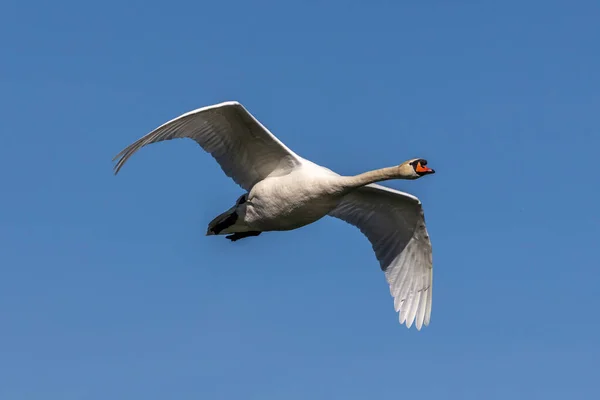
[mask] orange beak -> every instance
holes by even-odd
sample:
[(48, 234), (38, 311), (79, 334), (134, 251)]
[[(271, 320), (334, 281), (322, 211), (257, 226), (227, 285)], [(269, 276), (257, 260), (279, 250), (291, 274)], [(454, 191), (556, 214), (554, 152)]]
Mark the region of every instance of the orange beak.
[(433, 173), (434, 171), (434, 170), (422, 165), (419, 161), (416, 166), (415, 170), (420, 173)]

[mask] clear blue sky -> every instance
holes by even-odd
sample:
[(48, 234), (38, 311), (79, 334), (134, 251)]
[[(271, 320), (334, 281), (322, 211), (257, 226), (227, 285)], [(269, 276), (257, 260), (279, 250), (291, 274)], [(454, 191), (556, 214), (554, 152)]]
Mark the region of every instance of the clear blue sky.
[[(532, 399), (599, 398), (600, 349), (599, 297), (600, 180), (597, 154), (600, 148), (600, 3), (593, 1), (457, 1), (451, 2), (362, 1), (300, 2), (232, 1), (32, 2), (9, 0), (0, 5), (0, 135), (1, 200), (0, 204), (0, 398), (4, 400), (209, 399)], [(112, 157), (125, 146), (162, 123), (188, 110), (226, 100), (238, 100), (298, 154), (347, 175), (398, 163), (412, 157), (425, 157), (438, 174), (414, 182), (390, 181), (389, 186), (415, 194), (422, 199), (435, 252), (432, 324), (419, 332), (399, 325), (386, 283), (367, 240), (354, 228), (330, 217), (298, 231), (266, 234), (233, 244), (221, 237), (204, 237), (207, 223), (239, 197), (242, 190), (223, 174), (214, 160), (191, 141), (174, 141), (150, 146), (137, 153), (116, 178), (112, 173)]]

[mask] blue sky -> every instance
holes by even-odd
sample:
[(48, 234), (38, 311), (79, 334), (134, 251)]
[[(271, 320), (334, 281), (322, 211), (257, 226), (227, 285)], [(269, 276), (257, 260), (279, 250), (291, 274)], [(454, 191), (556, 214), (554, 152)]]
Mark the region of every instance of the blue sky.
[[(600, 325), (597, 319), (600, 221), (597, 154), (600, 147), (599, 2), (536, 1), (374, 2), (177, 1), (23, 2), (8, 0), (0, 5), (0, 112), (2, 191), (0, 206), (0, 398), (9, 400), (202, 399), (381, 399), (385, 398), (456, 399), (597, 398)], [(233, 244), (221, 237), (204, 237), (207, 222), (230, 206), (241, 192), (210, 157), (191, 141), (173, 141), (150, 146), (137, 153), (116, 178), (110, 159), (125, 146), (162, 123), (189, 110), (226, 100), (238, 100), (299, 155), (348, 175), (421, 156), (438, 173), (415, 182), (392, 181), (385, 184), (421, 197), (434, 249), (433, 310), (431, 324), (419, 332), (399, 325), (385, 280), (367, 240), (355, 228), (330, 218), (293, 232), (266, 234)]]

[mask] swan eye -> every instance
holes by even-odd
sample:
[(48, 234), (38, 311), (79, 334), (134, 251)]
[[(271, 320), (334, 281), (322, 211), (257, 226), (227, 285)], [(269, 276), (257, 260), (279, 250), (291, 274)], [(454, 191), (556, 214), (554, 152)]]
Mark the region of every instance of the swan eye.
[(413, 161), (409, 164), (415, 168), (416, 168), (420, 165), (424, 166), (427, 165), (427, 160), (423, 159), (417, 159)]

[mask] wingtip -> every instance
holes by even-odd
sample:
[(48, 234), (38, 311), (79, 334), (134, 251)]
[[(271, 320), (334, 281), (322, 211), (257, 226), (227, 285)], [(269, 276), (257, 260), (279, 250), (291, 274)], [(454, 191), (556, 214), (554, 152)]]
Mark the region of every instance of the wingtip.
[[(119, 173), (121, 166), (121, 164), (120, 166), (118, 162), (117, 164), (113, 166), (113, 173), (115, 176)], [(114, 158), (113, 161), (114, 163)]]
[(424, 327), (428, 326), (428, 322), (415, 319), (414, 321), (406, 320), (402, 322), (401, 321), (401, 325), (405, 325), (407, 329), (411, 329), (413, 324), (417, 331), (421, 331), (423, 327)]
[(113, 172), (115, 176), (117, 175), (121, 168), (122, 164), (121, 160), (123, 159), (123, 155), (124, 151), (122, 151), (120, 152), (112, 158), (111, 162), (115, 163), (113, 166)]

